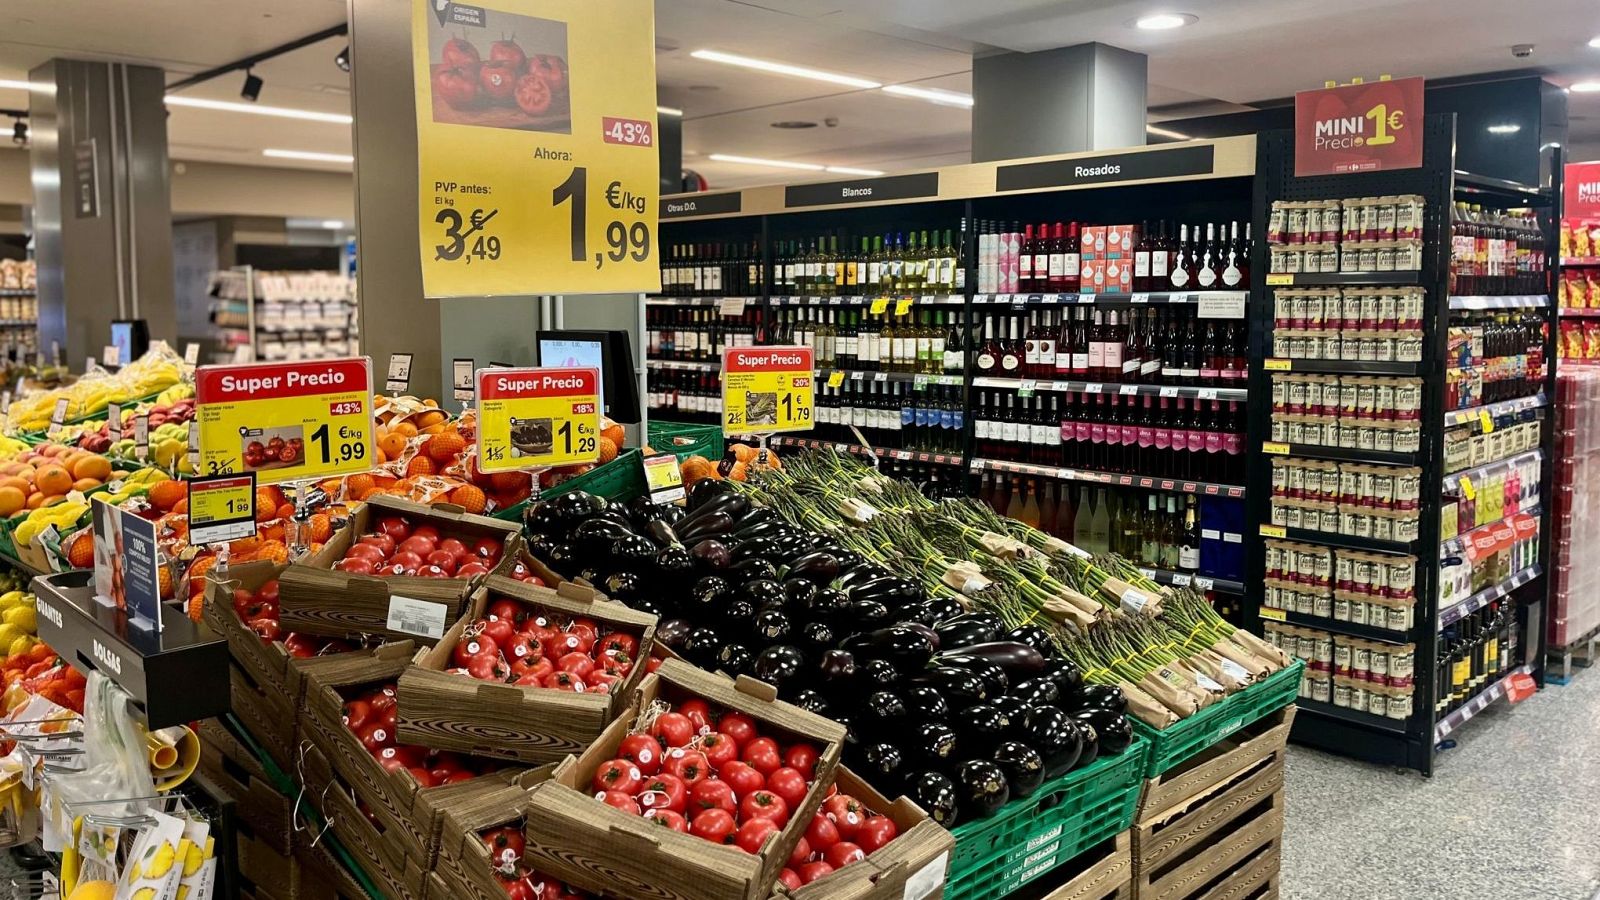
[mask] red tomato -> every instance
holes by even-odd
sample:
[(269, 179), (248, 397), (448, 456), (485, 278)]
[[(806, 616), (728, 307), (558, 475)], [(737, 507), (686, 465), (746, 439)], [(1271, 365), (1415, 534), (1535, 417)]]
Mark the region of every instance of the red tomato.
[(441, 535), (437, 527), (431, 524), (424, 524), (416, 527), (412, 530), (412, 535), (426, 538), (436, 542), (440, 539)]
[(549, 659), (542, 656), (536, 659), (525, 658), (514, 661), (511, 665), (511, 674), (517, 678), (518, 683), (540, 685), (544, 677), (554, 672), (554, 665)]
[(854, 843), (846, 841), (842, 841), (829, 848), (824, 854), (824, 861), (835, 869), (840, 869), (854, 862), (864, 859), (865, 854), (861, 847)]
[(869, 812), (860, 802), (847, 795), (839, 794), (824, 801), (822, 810), (835, 825), (842, 841), (854, 841)]
[(757, 818), (745, 821), (739, 828), (735, 838), (736, 845), (744, 851), (753, 855), (758, 853), (769, 836), (779, 832), (779, 827), (769, 819)]
[(490, 568), (477, 561), (473, 561), (462, 565), (457, 569), (455, 574), (458, 579), (469, 579), (482, 575), (486, 575), (490, 573)]
[[(466, 560), (471, 554), (467, 547), (457, 538), (445, 538), (440, 541), (438, 546), (440, 550), (447, 550), (456, 556), (458, 565)], [(522, 607), (514, 601), (502, 598), (489, 606), (490, 614), (498, 614), (497, 609), (503, 604), (510, 604), (513, 609), (512, 615), (508, 618), (517, 619), (526, 614)], [(500, 617), (509, 617), (504, 615)]]
[(468, 626), (481, 634), (487, 636), (493, 640), (498, 647), (504, 647), (517, 634), (510, 620), (485, 618), (476, 620)]
[(369, 753), (375, 753), (380, 749), (393, 744), (393, 732), (380, 721), (370, 721), (355, 730), (356, 735), (363, 746)]
[(658, 808), (646, 810), (643, 814), (644, 818), (651, 820), (662, 826), (681, 833), (688, 833), (689, 829), (688, 822), (680, 813), (667, 809)]
[(482, 657), (496, 658), (499, 653), (497, 644), (494, 639), (484, 635), (464, 639), (458, 642), (452, 651), (452, 660), (455, 665), (466, 667), (474, 659)]
[(718, 731), (731, 737), (742, 747), (751, 740), (755, 739), (758, 733), (753, 719), (742, 713), (731, 711), (723, 714), (717, 723), (716, 727)]
[(713, 779), (704, 779), (690, 786), (688, 802), (688, 807), (697, 812), (704, 809), (720, 808), (732, 813), (737, 812), (738, 802), (732, 789), (724, 782)]
[(475, 656), (468, 662), (466, 667), (469, 675), (477, 680), (504, 682), (510, 670), (498, 652), (491, 655), (483, 655)]
[(833, 821), (827, 817), (825, 813), (819, 810), (814, 816), (805, 833), (805, 838), (811, 846), (814, 852), (824, 851), (835, 844), (840, 840), (840, 835)]
[(548, 84), (553, 92), (557, 94), (565, 93), (568, 89), (567, 68), (564, 58), (555, 55), (539, 54), (530, 58), (528, 62), (528, 71), (542, 76)]
[(704, 733), (711, 728), (714, 720), (708, 703), (698, 698), (693, 698), (678, 705), (676, 711), (688, 718), (693, 725), (697, 733)]
[(494, 538), (485, 537), (477, 540), (472, 549), (472, 554), (479, 559), (491, 565), (498, 562), (503, 552), (503, 545), (501, 541)]
[(568, 653), (575, 652), (588, 656), (593, 652), (594, 640), (587, 632), (569, 630), (557, 634), (550, 643), (551, 654), (558, 656)]
[(784, 766), (798, 770), (809, 781), (815, 775), (815, 768), (819, 758), (819, 754), (815, 747), (806, 743), (799, 743), (786, 748), (783, 753)]
[(341, 716), (343, 723), (353, 731), (359, 730), (369, 719), (373, 712), (371, 704), (363, 700), (358, 699), (348, 701), (343, 705)]
[[(486, 619), (501, 619), (515, 624), (524, 610), (522, 606), (512, 599), (502, 597), (490, 603), (485, 612)], [(440, 543), (439, 549), (455, 554), (464, 548), (460, 541), (453, 539), (449, 539)], [(450, 547), (452, 543), (454, 548)]]
[(783, 799), (790, 809), (798, 809), (804, 801), (808, 788), (805, 776), (795, 769), (784, 767), (773, 772), (767, 779), (766, 788)]
[(706, 757), (713, 770), (721, 771), (724, 766), (731, 762), (736, 761), (738, 754), (738, 748), (734, 741), (726, 735), (716, 732), (712, 732), (701, 736), (699, 743), (699, 749)]
[[(501, 651), (510, 664), (514, 666), (517, 662), (525, 660), (531, 663), (543, 658), (541, 647), (525, 635), (513, 632), (505, 641), (499, 642)], [(504, 624), (504, 620), (500, 620), (500, 624)]]
[(283, 630), (276, 620), (269, 618), (262, 617), (251, 620), (248, 624), (249, 628), (265, 641), (271, 642), (281, 640), (284, 634)]
[(644, 778), (637, 766), (631, 760), (621, 759), (614, 759), (604, 763), (597, 769), (592, 782), (593, 789), (600, 792), (615, 791), (631, 796), (639, 790)]
[(732, 844), (737, 824), (732, 814), (723, 809), (707, 809), (695, 814), (690, 820), (690, 834), (718, 844)]
[(396, 550), (398, 541), (387, 533), (378, 532), (362, 536), (359, 540), (360, 544), (377, 547), (382, 553), (385, 558)]
[(620, 632), (614, 632), (603, 637), (596, 643), (595, 652), (597, 656), (612, 650), (619, 651), (625, 659), (630, 660), (635, 657), (639, 642), (632, 635)]
[(650, 734), (658, 739), (664, 746), (669, 748), (686, 746), (694, 737), (694, 727), (690, 720), (681, 713), (670, 712), (659, 715), (650, 727)]
[(490, 59), (494, 61), (502, 61), (511, 63), (514, 68), (520, 71), (527, 65), (527, 55), (513, 39), (503, 39), (490, 44)]
[(866, 854), (872, 854), (895, 839), (898, 830), (893, 820), (883, 815), (873, 815), (868, 818), (858, 831), (855, 841)]
[(441, 53), (441, 61), (447, 65), (456, 66), (468, 63), (477, 63), (480, 59), (478, 49), (463, 37), (456, 37), (449, 40), (444, 46)]
[(783, 766), (776, 742), (770, 738), (760, 737), (743, 744), (741, 759), (762, 773), (764, 777), (769, 776)]
[(591, 693), (611, 693), (621, 678), (611, 670), (597, 670), (590, 673), (586, 678)]
[(631, 734), (622, 740), (618, 753), (619, 757), (633, 762), (644, 776), (648, 777), (660, 771), (662, 762), (661, 748), (655, 739), (643, 734)]
[(434, 550), (425, 557), (425, 562), (429, 565), (439, 569), (452, 576), (456, 569), (456, 560), (454, 556), (442, 550)]
[(636, 796), (644, 809), (668, 809), (682, 814), (687, 808), (687, 788), (681, 779), (668, 773), (660, 773), (645, 780), (642, 791)]
[(712, 773), (705, 754), (697, 750), (691, 750), (684, 748), (673, 748), (667, 752), (663, 767), (666, 771), (682, 779), (686, 785), (692, 786), (708, 778)]
[(420, 767), (411, 767), (406, 770), (417, 782), (423, 788), (439, 786), (440, 779), (427, 769)]
[(803, 885), (799, 875), (791, 868), (785, 868), (780, 872), (779, 881), (791, 890), (797, 889)]
[(492, 867), (500, 872), (515, 873), (520, 862), (525, 845), (524, 837), (520, 829), (513, 827), (502, 827), (489, 830), (481, 835), (483, 841), (490, 854)]
[(405, 518), (397, 516), (387, 516), (381, 518), (378, 523), (378, 530), (391, 538), (397, 543), (403, 541), (413, 533), (411, 526)]
[(781, 827), (788, 821), (789, 811), (786, 803), (778, 796), (770, 791), (760, 790), (745, 796), (740, 803), (740, 820), (765, 817), (771, 819)]
[(720, 779), (728, 783), (733, 789), (736, 795), (742, 798), (765, 787), (765, 778), (761, 773), (745, 763), (735, 760), (724, 765), (718, 771)]
[(457, 771), (449, 774), (440, 780), (440, 786), (460, 783), (472, 780), (479, 777), (477, 773), (466, 771)]
[(806, 838), (802, 836), (797, 843), (788, 861), (788, 868), (796, 868), (808, 861), (812, 853), (810, 845)]
[(509, 900), (534, 900), (542, 896), (534, 893), (535, 887), (528, 879), (516, 877), (514, 870), (511, 878), (498, 871), (495, 874), (495, 880), (506, 894)]
[(388, 563), (392, 566), (397, 566), (406, 570), (414, 571), (424, 565), (422, 555), (411, 550), (401, 549), (388, 559)]
[(361, 575), (377, 575), (378, 567), (374, 561), (363, 558), (348, 558), (337, 561), (332, 568), (337, 571)]
[(559, 690), (563, 690), (576, 693), (582, 693), (586, 691), (587, 687), (586, 683), (575, 675), (559, 671), (554, 671), (542, 678), (540, 683), (542, 687)]
[(797, 871), (802, 884), (809, 884), (834, 872), (835, 868), (823, 860), (806, 864)]
[[(375, 562), (382, 561), (394, 551), (392, 547), (388, 550), (375, 542), (370, 543), (365, 541), (351, 545), (345, 554), (344, 559), (366, 559)], [(388, 541), (387, 536), (380, 536), (384, 539)], [(238, 609), (237, 602), (234, 608)]]
[(397, 550), (412, 552), (423, 558), (437, 549), (437, 539), (414, 532), (411, 537), (406, 538), (399, 543)]
[(614, 790), (602, 790), (596, 796), (606, 804), (635, 816), (642, 815), (641, 807), (638, 801), (628, 793)]
[(558, 670), (570, 673), (579, 678), (587, 681), (589, 674), (594, 671), (595, 665), (592, 658), (581, 652), (574, 651), (560, 656), (555, 663)]
[(652, 656), (646, 663), (646, 674), (655, 673), (660, 667), (665, 660), (661, 658)]
[(380, 763), (390, 760), (397, 761), (404, 767), (423, 765), (426, 759), (426, 752), (425, 748), (412, 745), (404, 746), (387, 746), (381, 749), (376, 755)]

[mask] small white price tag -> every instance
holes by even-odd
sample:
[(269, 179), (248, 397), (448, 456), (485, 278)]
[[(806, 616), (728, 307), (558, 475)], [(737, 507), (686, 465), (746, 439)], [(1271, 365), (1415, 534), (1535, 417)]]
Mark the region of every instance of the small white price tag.
[(1150, 302), (1148, 293), (1135, 293), (1131, 295), (1131, 302), (1137, 304)]
[(102, 352), (102, 365), (108, 368), (114, 368), (121, 365), (120, 354), (120, 350), (115, 344), (104, 346)]
[(390, 600), (386, 623), (389, 630), (436, 639), (441, 638), (446, 625), (447, 607), (443, 604), (394, 595)]
[(1119, 395), (1136, 395), (1138, 392), (1138, 386), (1131, 384), (1122, 384), (1119, 389)]
[(719, 304), (720, 314), (725, 317), (737, 317), (744, 315), (746, 304), (746, 298), (740, 297), (726, 297), (721, 299)]
[(48, 433), (53, 437), (59, 432), (65, 420), (69, 402), (69, 398), (63, 397), (58, 399), (52, 413)]
[(452, 379), (454, 399), (465, 404), (474, 400), (473, 370), (474, 363), (473, 359), (454, 358), (452, 364)]
[(149, 418), (147, 413), (141, 413), (136, 415), (134, 422), (135, 450), (137, 458), (142, 462), (147, 459), (149, 447)]
[(1086, 393), (1094, 394), (1098, 394), (1102, 392), (1103, 385), (1099, 383), (1091, 383), (1086, 384), (1084, 389)]
[(107, 425), (108, 433), (112, 441), (118, 441), (122, 439), (122, 412), (120, 404), (112, 403), (107, 406)]
[(1159, 396), (1165, 398), (1170, 398), (1178, 396), (1178, 388), (1169, 386), (1167, 387), (1161, 387), (1159, 391)]
[(0, 415), (4, 415), (8, 414), (12, 399), (12, 391), (8, 389), (0, 393)]
[(398, 394), (408, 390), (411, 373), (413, 355), (409, 353), (392, 353), (389, 359), (386, 388), (389, 392)]
[(949, 862), (949, 850), (942, 853), (916, 872), (907, 877), (901, 900), (924, 900), (944, 883)]
[(200, 349), (200, 345), (195, 342), (190, 342), (185, 346), (184, 355), (184, 360), (187, 365), (193, 366), (198, 365)]
[(1197, 395), (1200, 400), (1215, 400), (1217, 397), (1217, 392), (1215, 389), (1207, 388), (1198, 389)]

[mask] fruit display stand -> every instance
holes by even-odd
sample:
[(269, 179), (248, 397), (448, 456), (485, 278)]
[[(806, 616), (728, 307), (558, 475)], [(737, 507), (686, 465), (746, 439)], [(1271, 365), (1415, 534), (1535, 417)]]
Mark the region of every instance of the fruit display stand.
[[(441, 831), (441, 841), (435, 867), (430, 876), (430, 884), (437, 884), (440, 894), (430, 888), (429, 897), (466, 898), (470, 900), (505, 900), (507, 890), (493, 872), (504, 861), (493, 858), (482, 836), (488, 832), (510, 827), (520, 833), (523, 819), (522, 810), (533, 787), (547, 780), (553, 767), (547, 766), (527, 773), (519, 783), (507, 785), (498, 793), (481, 797), (477, 803), (446, 813)], [(518, 839), (507, 846), (515, 852), (514, 861), (520, 861), (520, 834)]]
[(548, 618), (551, 622), (583, 618), (605, 630), (629, 635), (638, 641), (638, 659), (648, 659), (657, 619), (603, 599), (590, 589), (570, 582), (552, 590), (492, 575), (471, 597), (469, 613), (458, 620), (434, 647), (420, 650), (409, 668), (399, 678), (397, 694), (397, 738), (402, 743), (508, 759), (534, 765), (555, 762), (585, 750), (628, 705), (628, 699), (646, 673), (644, 665), (633, 665), (626, 679), (617, 683), (610, 694), (578, 693), (473, 678), (463, 673), (450, 673), (451, 655), (468, 636), (469, 623), (483, 617), (491, 600), (511, 599), (523, 610), (521, 614)]
[(746, 678), (735, 682), (669, 659), (639, 687), (636, 709), (646, 709), (658, 699), (676, 703), (695, 697), (744, 714), (771, 733), (812, 741), (822, 746), (813, 781), (786, 826), (765, 840), (755, 855), (662, 827), (636, 815), (604, 805), (589, 792), (592, 779), (602, 763), (614, 759), (634, 720), (631, 712), (616, 720), (584, 754), (559, 763), (552, 778), (532, 791), (526, 808), (524, 861), (533, 869), (556, 876), (582, 888), (626, 900), (764, 900), (822, 801), (837, 765), (845, 730), (841, 725), (774, 699), (770, 687)]

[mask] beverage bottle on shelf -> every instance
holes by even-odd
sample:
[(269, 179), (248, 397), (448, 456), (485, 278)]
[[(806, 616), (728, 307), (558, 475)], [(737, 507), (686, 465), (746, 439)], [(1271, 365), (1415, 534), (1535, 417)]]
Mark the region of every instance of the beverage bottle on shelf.
[(1088, 541), (1093, 547), (1084, 547), (1094, 553), (1104, 553), (1110, 550), (1110, 516), (1109, 501), (1106, 488), (1102, 486), (1097, 489), (1094, 496), (1093, 511), (1089, 520)]
[(1039, 362), (1039, 335), (1038, 310), (1034, 310), (1029, 313), (1027, 326), (1023, 335), (1023, 365), (1020, 374), (1025, 377), (1034, 377), (1037, 373)]
[(1193, 317), (1186, 320), (1181, 340), (1179, 383), (1187, 385), (1195, 385), (1200, 383), (1201, 373), (1201, 341)]
[(949, 375), (961, 374), (964, 369), (965, 336), (964, 315), (958, 311), (951, 314), (948, 329), (944, 337), (942, 359), (942, 373)]
[(1018, 291), (1027, 292), (1035, 290), (1034, 262), (1035, 252), (1035, 239), (1033, 231), (1033, 225), (1025, 225), (1019, 244), (1017, 270), (1017, 279)]
[(981, 376), (992, 376), (997, 374), (1001, 349), (999, 343), (994, 336), (994, 318), (990, 317), (984, 319), (984, 333), (982, 342), (978, 345), (974, 368), (976, 373)]
[(1038, 498), (1038, 484), (1036, 479), (1029, 479), (1026, 498), (1019, 515), (1015, 517), (1024, 524), (1037, 528), (1042, 518), (1041, 508)]
[(1147, 219), (1140, 225), (1133, 251), (1133, 273), (1131, 283), (1133, 292), (1149, 291), (1151, 257), (1153, 238)]
[(1184, 494), (1183, 499), (1183, 514), (1182, 529), (1179, 547), (1177, 568), (1182, 571), (1191, 572), (1199, 571), (1201, 566), (1200, 551), (1200, 533), (1198, 509), (1198, 498), (1192, 494)]
[(1180, 233), (1176, 251), (1173, 257), (1168, 282), (1168, 290), (1186, 290), (1193, 286), (1197, 269), (1188, 237), (1188, 224), (1182, 224), (1179, 229)]
[(1015, 404), (1016, 398), (1015, 393), (1007, 393), (999, 419), (1000, 429), (1000, 434), (998, 442), (998, 455), (1003, 459), (1015, 461), (1018, 447), (1018, 417)]
[(1178, 571), (1181, 567), (1180, 545), (1182, 528), (1181, 517), (1177, 509), (1177, 495), (1167, 494), (1165, 501), (1165, 513), (1160, 524), (1159, 555), (1156, 566), (1169, 571)]
[(1199, 260), (1196, 272), (1195, 285), (1199, 290), (1210, 290), (1216, 287), (1220, 278), (1219, 248), (1214, 229), (1214, 223), (1207, 222), (1204, 243), (1196, 254)]
[(1050, 378), (1055, 374), (1056, 360), (1056, 327), (1053, 320), (1055, 313), (1049, 310), (1041, 312), (1041, 324), (1038, 335), (1038, 346), (1037, 363), (1033, 375), (1037, 378)]
[(1072, 374), (1072, 356), (1075, 344), (1073, 335), (1074, 315), (1071, 310), (1063, 310), (1055, 343), (1052, 375), (1057, 379), (1067, 379)]
[(1119, 311), (1112, 308), (1107, 314), (1107, 322), (1104, 333), (1102, 377), (1107, 380), (1115, 381), (1121, 378), (1124, 372), (1124, 348), (1127, 338), (1120, 320)]
[(1040, 530), (1047, 534), (1053, 534), (1059, 514), (1059, 510), (1056, 498), (1056, 483), (1050, 479), (1044, 479), (1039, 504), (1039, 521), (1034, 525)]
[(1124, 329), (1125, 335), (1121, 352), (1121, 370), (1118, 379), (1124, 383), (1138, 383), (1142, 381), (1142, 368), (1147, 346), (1147, 337), (1143, 325), (1144, 319), (1139, 310), (1129, 310), (1127, 314), (1128, 319)]
[(1231, 238), (1227, 245), (1226, 257), (1221, 272), (1221, 287), (1228, 289), (1243, 289), (1249, 287), (1249, 273), (1250, 269), (1248, 239), (1240, 236), (1238, 220), (1230, 222)]
[(1022, 374), (1020, 370), (1024, 359), (1024, 353), (1018, 327), (1018, 317), (1012, 316), (1008, 318), (1009, 337), (1001, 344), (999, 362), (999, 374), (1004, 377), (1015, 378)]
[(1105, 368), (1105, 342), (1102, 311), (1097, 309), (1092, 312), (1091, 324), (1087, 328), (1087, 361), (1086, 378), (1097, 381), (1103, 380)]
[(1082, 291), (1081, 274), (1081, 231), (1079, 222), (1068, 223), (1065, 245), (1063, 286), (1060, 291), (1064, 293), (1074, 293)]
[(1172, 249), (1166, 220), (1160, 220), (1156, 233), (1150, 241), (1149, 275), (1143, 287), (1136, 290), (1153, 292), (1169, 290), (1170, 286), (1170, 274)]

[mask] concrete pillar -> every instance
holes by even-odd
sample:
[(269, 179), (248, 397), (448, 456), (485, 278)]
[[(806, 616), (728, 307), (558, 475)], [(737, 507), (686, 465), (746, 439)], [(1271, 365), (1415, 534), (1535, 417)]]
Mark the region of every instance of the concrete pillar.
[(1004, 53), (976, 58), (973, 66), (972, 153), (975, 162), (1144, 145), (1147, 106), (1147, 56), (1096, 42), (1034, 53)]
[(54, 59), (30, 71), (30, 155), (39, 273), (40, 350), (47, 355), (57, 341), (74, 372), (110, 342), (111, 320), (145, 318), (152, 339), (176, 340), (171, 219), (163, 72), (153, 67)]

